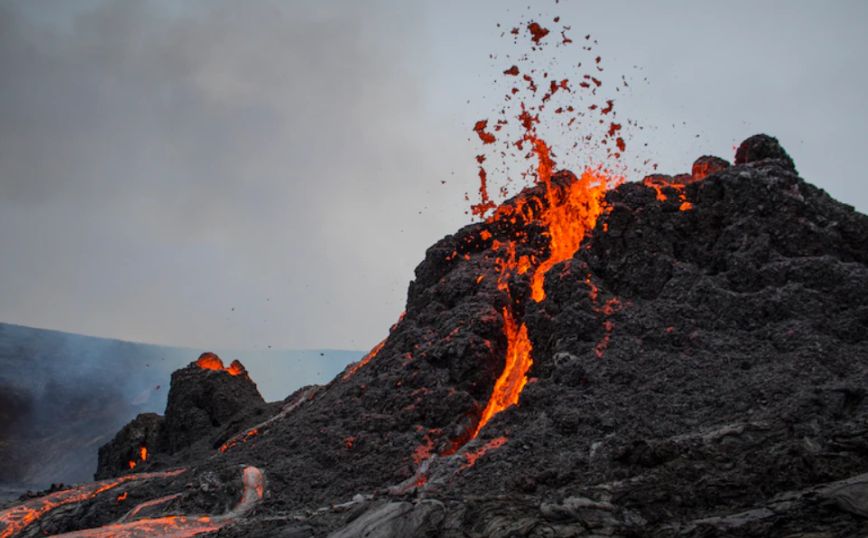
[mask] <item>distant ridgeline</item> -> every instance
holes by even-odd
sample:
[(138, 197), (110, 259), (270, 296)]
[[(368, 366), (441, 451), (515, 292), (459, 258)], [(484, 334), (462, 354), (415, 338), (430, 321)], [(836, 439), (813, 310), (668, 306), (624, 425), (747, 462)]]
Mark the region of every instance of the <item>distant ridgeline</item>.
[[(203, 350), (168, 347), (106, 339), (0, 323), (0, 498), (16, 496), (28, 489), (41, 489), (53, 482), (73, 483), (91, 480), (96, 469), (98, 448), (112, 438), (123, 425), (141, 412), (162, 412), (165, 406), (171, 372), (195, 359)], [(229, 359), (239, 357), (261, 384), (259, 391), (269, 400), (280, 399), (300, 386), (328, 381), (349, 363), (360, 359), (362, 352), (335, 350), (279, 351), (236, 351), (214, 350)]]

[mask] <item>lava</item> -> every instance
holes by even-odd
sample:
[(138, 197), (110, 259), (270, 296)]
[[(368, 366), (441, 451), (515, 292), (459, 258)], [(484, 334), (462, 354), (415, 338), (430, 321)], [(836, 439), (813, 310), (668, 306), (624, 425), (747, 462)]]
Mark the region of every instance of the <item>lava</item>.
[[(483, 164), (488, 160), (478, 158), (480, 186), (478, 203), (471, 205), (471, 214), (485, 219), (493, 230), (501, 223), (509, 223), (514, 231), (509, 238), (498, 237), (491, 245), (497, 256), (497, 287), (509, 297), (502, 311), (504, 332), (507, 345), (504, 367), (470, 437), (475, 438), (490, 419), (503, 410), (517, 404), (533, 363), (532, 346), (527, 327), (523, 321), (522, 297), (513, 297), (510, 285), (515, 275), (530, 274), (530, 298), (537, 303), (545, 299), (544, 278), (554, 266), (573, 257), (606, 208), (604, 198), (607, 190), (623, 180), (601, 166), (586, 167), (580, 177), (567, 182), (552, 182), (555, 166), (553, 153), (537, 128), (547, 119), (543, 114), (552, 101), (566, 97), (573, 101), (554, 105), (556, 117), (573, 116), (561, 122), (566, 131), (578, 129), (576, 122), (586, 113), (576, 111), (586, 109), (600, 115), (591, 125), (599, 124), (602, 131), (599, 143), (609, 158), (619, 159), (627, 147), (622, 134), (623, 125), (616, 120), (615, 99), (610, 98), (585, 106), (578, 106), (582, 97), (571, 88), (570, 79), (531, 66), (523, 68), (514, 65), (502, 73), (509, 77), (520, 76), (528, 85), (522, 90), (513, 87), (504, 98), (509, 105), (500, 110), (495, 130), (499, 131), (510, 125), (517, 126), (519, 133), (511, 138), (506, 130), (499, 136), (506, 151), (501, 151), (501, 157), (516, 156), (515, 149), (523, 153), (524, 158), (536, 160), (535, 171), (521, 173), (524, 178), (535, 175), (535, 184), (541, 187), (541, 200), (530, 200), (520, 195), (511, 202), (498, 207), (488, 194), (489, 178)], [(541, 51), (550, 30), (531, 20), (527, 25), (533, 52)], [(596, 96), (604, 81), (588, 73), (573, 73), (579, 78), (577, 90)], [(548, 245), (545, 249), (531, 248), (530, 224), (542, 226)], [(487, 132), (488, 120), (478, 120), (473, 129), (486, 146), (497, 142), (493, 134)], [(605, 328), (606, 341), (598, 347), (604, 350), (614, 325), (607, 318)], [(561, 33), (563, 40), (554, 46), (566, 46), (573, 42), (564, 34), (570, 28), (565, 26)], [(602, 71), (600, 56), (596, 55), (592, 61), (597, 71)], [(581, 134), (580, 139), (590, 140), (590, 135)], [(505, 194), (509, 191), (504, 185), (499, 192)], [(518, 27), (509, 32), (518, 37)], [(525, 53), (518, 62), (528, 61)], [(582, 48), (590, 52), (590, 44)], [(540, 77), (547, 82), (537, 84)], [(511, 106), (513, 115), (506, 111)]]
[(504, 445), (507, 441), (507, 437), (500, 436), (489, 441), (481, 447), (474, 451), (465, 453), (464, 456), (467, 462), (461, 467), (464, 469), (474, 466), (476, 461), (490, 451), (498, 448)]
[(359, 361), (349, 366), (343, 375), (341, 380), (346, 380), (353, 376), (356, 372), (370, 362), (382, 350), (388, 339), (384, 339), (376, 345)]
[(177, 493), (143, 502), (137, 505), (119, 520), (119, 522), (124, 522), (131, 519), (137, 515), (143, 510), (148, 508), (166, 503), (177, 498), (181, 497), (182, 493)]
[(222, 444), (219, 448), (219, 452), (224, 453), (235, 446), (240, 443), (245, 443), (253, 437), (259, 435), (259, 431), (256, 427), (248, 430), (241, 436), (237, 436)]
[(554, 265), (572, 257), (578, 249), (585, 236), (594, 226), (603, 209), (603, 197), (608, 188), (610, 178), (602, 172), (587, 169), (578, 180), (569, 184), (561, 194), (564, 200), (557, 200), (558, 192), (551, 183), (552, 170), (554, 165), (547, 146), (541, 139), (534, 139), (534, 150), (538, 157), (538, 177), (540, 182), (546, 185), (546, 195), (548, 199), (548, 208), (541, 216), (549, 241), (549, 255), (534, 272), (531, 283), (532, 297), (534, 301), (539, 302), (545, 298), (544, 283), (545, 275)]
[(542, 26), (536, 22), (531, 22), (528, 26), (528, 31), (531, 33), (533, 42), (538, 44), (544, 37), (548, 35), (550, 31)]
[(532, 348), (525, 323), (517, 324), (512, 315), (509, 308), (503, 308), (504, 330), (508, 343), (504, 369), (495, 383), (492, 393), (472, 435), (474, 439), (488, 421), (496, 414), (518, 402), (522, 390), (527, 382), (526, 374), (533, 363), (531, 355)]
[(17, 534), (49, 512), (63, 506), (85, 502), (105, 492), (131, 481), (139, 481), (160, 478), (170, 478), (185, 472), (186, 468), (161, 472), (133, 474), (102, 481), (90, 483), (64, 490), (26, 501), (18, 505), (0, 512), (0, 538), (9, 538)]
[[(198, 515), (174, 515), (155, 518), (145, 518), (129, 522), (120, 522), (100, 527), (56, 535), (65, 538), (131, 538), (154, 537), (184, 538), (217, 531), (231, 523), (251, 509), (263, 498), (265, 484), (264, 475), (260, 469), (248, 465), (242, 472), (243, 490), (241, 500), (232, 510), (220, 516)], [(133, 513), (146, 506), (150, 506), (171, 500), (177, 496), (168, 496), (137, 506)]]
[(227, 451), (240, 443), (246, 442), (253, 437), (260, 435), (264, 432), (274, 423), (284, 418), (294, 411), (306, 402), (314, 399), (317, 393), (317, 387), (312, 387), (303, 391), (295, 398), (283, 406), (281, 411), (266, 420), (243, 432), (234, 436), (220, 446), (218, 450), (221, 454)]
[(643, 184), (647, 187), (651, 188), (655, 191), (656, 199), (659, 201), (664, 202), (668, 200), (668, 196), (663, 190), (670, 190), (675, 192), (680, 202), (679, 211), (688, 211), (693, 208), (693, 204), (687, 200), (686, 195), (684, 191), (686, 184), (695, 181), (691, 178), (684, 178), (684, 182), (677, 182), (667, 176), (659, 175), (652, 175), (643, 179)]
[[(498, 288), (511, 296), (508, 283), (510, 277), (515, 274), (521, 275), (532, 269), (531, 282), (531, 298), (538, 303), (545, 298), (544, 284), (545, 276), (554, 265), (572, 257), (605, 209), (603, 198), (610, 184), (618, 181), (600, 170), (587, 169), (580, 177), (564, 186), (553, 184), (552, 179), (554, 162), (544, 141), (528, 133), (527, 140), (532, 143), (538, 161), (536, 182), (545, 187), (545, 202), (540, 209), (534, 209), (518, 200), (514, 209), (499, 209), (487, 222), (492, 225), (503, 219), (517, 224), (517, 212), (544, 225), (549, 244), (547, 257), (534, 256), (538, 261), (534, 269), (530, 256), (516, 256), (517, 243), (526, 240), (526, 234), (516, 234), (515, 240), (505, 242), (493, 241), (492, 249), (498, 252)], [(504, 369), (496, 381), (490, 397), (471, 436), (475, 437), (493, 416), (518, 402), (521, 392), (527, 381), (527, 373), (533, 364), (532, 347), (525, 324), (517, 321), (511, 308), (505, 307), (503, 311), (504, 329), (507, 345)]]
[(242, 364), (237, 359), (232, 362), (229, 367), (225, 367), (219, 356), (210, 352), (205, 352), (200, 355), (196, 362), (197, 366), (205, 370), (223, 371), (233, 376), (237, 376), (246, 373), (246, 370)]

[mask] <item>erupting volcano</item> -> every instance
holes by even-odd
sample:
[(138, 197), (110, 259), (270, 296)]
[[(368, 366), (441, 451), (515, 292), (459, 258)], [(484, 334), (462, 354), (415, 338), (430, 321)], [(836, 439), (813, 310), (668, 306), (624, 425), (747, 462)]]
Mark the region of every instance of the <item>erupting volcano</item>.
[[(503, 34), (536, 52), (579, 44), (591, 56), (574, 78), (535, 68), (524, 55), (497, 68), (511, 85), (495, 120), (480, 119), (472, 126), (485, 153), (479, 155), (479, 197), (468, 210), (474, 221), (428, 248), (408, 289), (406, 309), (384, 340), (327, 385), (303, 387), (280, 402), (265, 403), (240, 361), (227, 366), (211, 352), (173, 374), (165, 415), (141, 414), (100, 450), (98, 482), (27, 500), (0, 512), (0, 536), (157, 536), (219, 532), (220, 536), (272, 537), (439, 536), (474, 538), (497, 536), (852, 536), (864, 532), (868, 508), (868, 314), (868, 218), (801, 179), (791, 158), (774, 137), (756, 134), (740, 144), (732, 163), (718, 157), (701, 156), (687, 173), (626, 181), (620, 160), (628, 149), (630, 121), (616, 120), (615, 98), (603, 95), (602, 59), (594, 54), (592, 37), (571, 39), (568, 28), (530, 21)], [(553, 151), (541, 131), (550, 119), (578, 132), (574, 146)], [(516, 157), (524, 172), (507, 174), (509, 158)]]

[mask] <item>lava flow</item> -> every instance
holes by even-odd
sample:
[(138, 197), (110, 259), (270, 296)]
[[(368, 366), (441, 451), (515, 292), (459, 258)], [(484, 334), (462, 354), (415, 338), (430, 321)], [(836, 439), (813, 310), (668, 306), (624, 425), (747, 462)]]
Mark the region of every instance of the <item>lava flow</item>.
[[(594, 75), (583, 74), (576, 88), (571, 87), (569, 78), (553, 76), (548, 69), (538, 69), (532, 64), (520, 70), (516, 64), (501, 72), (511, 80), (523, 73), (521, 79), (528, 83), (526, 88), (512, 87), (505, 96), (506, 106), (498, 112), (500, 117), (488, 131), (488, 120), (478, 120), (473, 128), (486, 148), (500, 140), (503, 147), (499, 157), (503, 161), (517, 149), (525, 159), (536, 159), (535, 184), (543, 188), (543, 199), (536, 203), (525, 202), (520, 198), (510, 204), (497, 207), (488, 194), (489, 176), (483, 165), (487, 155), (478, 155), (480, 201), (469, 208), (473, 215), (484, 217), (489, 210), (496, 209), (485, 221), (494, 228), (501, 221), (527, 226), (531, 224), (543, 226), (548, 248), (517, 257), (516, 252), (529, 250), (527, 230), (515, 233), (506, 241), (494, 241), (491, 248), (498, 252), (499, 264), (498, 288), (510, 297), (502, 313), (507, 347), (503, 370), (471, 436), (475, 438), (491, 418), (501, 411), (517, 403), (527, 380), (527, 374), (533, 363), (531, 342), (526, 325), (520, 318), (525, 309), (517, 308), (509, 284), (513, 276), (530, 272), (530, 298), (537, 302), (545, 299), (544, 279), (553, 266), (572, 257), (605, 209), (604, 197), (607, 190), (622, 180), (601, 167), (587, 167), (580, 177), (565, 183), (552, 181), (555, 165), (552, 150), (537, 130), (544, 118), (554, 124), (558, 120), (567, 132), (576, 132), (586, 114), (579, 110), (580, 93), (584, 90), (594, 99), (603, 83), (598, 77), (601, 59), (598, 55), (593, 61)], [(614, 99), (603, 99), (583, 108), (600, 116), (583, 127), (601, 126), (604, 130), (595, 147), (604, 149), (607, 158), (619, 159), (627, 147), (621, 134), (622, 124), (615, 122)], [(526, 26), (535, 54), (543, 49), (549, 30), (531, 20)], [(569, 99), (558, 104), (551, 119), (544, 116), (553, 101)], [(569, 28), (564, 26), (563, 39), (557, 46), (567, 46), (573, 42), (564, 34)], [(590, 141), (592, 136), (583, 132), (575, 134), (579, 140)], [(538, 85), (534, 77), (539, 76), (549, 82)], [(518, 133), (510, 135), (510, 125), (518, 127)], [(528, 62), (529, 55), (523, 54), (518, 62)], [(518, 37), (520, 30), (514, 27), (510, 34)], [(499, 190), (504, 196), (508, 191), (505, 184)], [(521, 177), (529, 177), (531, 173), (523, 172)], [(590, 51), (592, 46), (586, 45), (583, 50)], [(507, 172), (506, 183), (512, 182)], [(507, 112), (512, 107), (513, 115)]]
[(113, 479), (91, 483), (60, 491), (24, 502), (18, 505), (0, 512), (0, 538), (9, 538), (15, 535), (50, 511), (66, 505), (82, 503), (130, 481), (139, 481), (160, 478), (170, 478), (185, 472), (185, 468), (171, 471), (127, 475)]
[(216, 531), (229, 524), (247, 512), (261, 500), (264, 494), (265, 481), (263, 472), (254, 466), (246, 466), (242, 472), (243, 491), (241, 499), (235, 507), (225, 514), (216, 516), (202, 515), (194, 516), (176, 515), (153, 518), (145, 518), (125, 523), (126, 517), (132, 517), (143, 508), (168, 501), (177, 497), (176, 495), (159, 498), (139, 505), (119, 522), (96, 528), (62, 534), (57, 536), (67, 538), (137, 538), (154, 536), (176, 538), (185, 538)]
[[(534, 146), (534, 151), (538, 159), (537, 175), (539, 184), (545, 186), (545, 202), (540, 209), (535, 210), (529, 205), (521, 207), (530, 219), (543, 225), (549, 242), (548, 255), (544, 257), (531, 256), (538, 261), (531, 275), (531, 298), (538, 303), (545, 298), (544, 285), (545, 275), (554, 265), (572, 257), (604, 209), (603, 197), (610, 184), (617, 181), (599, 170), (588, 169), (578, 178), (564, 186), (556, 185), (552, 182), (553, 161), (547, 146), (541, 139), (528, 135)], [(532, 347), (526, 325), (517, 321), (511, 309), (507, 306), (503, 310), (504, 329), (507, 345), (504, 370), (496, 381), (492, 393), (471, 437), (476, 437), (488, 421), (498, 413), (517, 403), (527, 380), (527, 373), (532, 365)], [(516, 238), (506, 245), (507, 255), (500, 263), (499, 289), (511, 295), (506, 281), (513, 275), (526, 273), (533, 264), (526, 256), (515, 257), (516, 243), (526, 239), (526, 234), (517, 234)], [(492, 225), (500, 219), (515, 219), (512, 211), (497, 211), (488, 221)], [(494, 242), (493, 249), (498, 250), (504, 247), (500, 242)]]

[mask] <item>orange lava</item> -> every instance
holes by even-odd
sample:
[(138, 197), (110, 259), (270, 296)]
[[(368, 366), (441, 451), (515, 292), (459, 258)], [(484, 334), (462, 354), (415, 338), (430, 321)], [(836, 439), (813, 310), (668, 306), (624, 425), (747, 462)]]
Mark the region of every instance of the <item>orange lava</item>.
[(680, 183), (668, 180), (660, 176), (650, 176), (643, 179), (644, 185), (655, 190), (655, 196), (658, 201), (664, 202), (669, 198), (662, 190), (667, 189), (674, 190), (677, 195), (680, 202), (679, 211), (688, 211), (693, 208), (693, 204), (687, 200), (684, 190), (686, 183)]
[(529, 339), (525, 323), (517, 325), (509, 309), (505, 307), (503, 311), (504, 329), (508, 344), (504, 370), (496, 382), (488, 402), (471, 437), (475, 438), (488, 421), (499, 412), (517, 403), (522, 390), (527, 382), (526, 374), (533, 362), (531, 356), (532, 346)]
[(133, 474), (102, 481), (90, 483), (29, 500), (0, 512), (0, 538), (9, 538), (17, 534), (47, 513), (62, 506), (84, 502), (128, 482), (160, 478), (170, 478), (185, 472), (185, 468), (164, 472)]
[[(510, 295), (509, 280), (512, 275), (521, 275), (531, 270), (531, 298), (538, 303), (545, 298), (544, 284), (545, 276), (553, 266), (572, 257), (605, 209), (603, 198), (609, 186), (620, 181), (600, 170), (586, 169), (580, 178), (564, 186), (556, 185), (552, 182), (554, 164), (546, 143), (529, 132), (525, 140), (531, 144), (538, 161), (537, 170), (537, 183), (545, 186), (546, 202), (542, 207), (527, 205), (519, 198), (514, 207), (502, 206), (488, 220), (489, 224), (504, 219), (516, 224), (518, 213), (544, 225), (549, 242), (548, 256), (538, 259), (535, 267), (528, 256), (516, 256), (517, 243), (526, 240), (526, 234), (518, 233), (515, 240), (504, 242), (492, 241), (492, 249), (498, 252), (498, 288)], [(518, 403), (521, 392), (527, 382), (527, 373), (533, 364), (532, 347), (525, 324), (515, 319), (511, 308), (503, 308), (503, 315), (507, 349), (504, 369), (496, 381), (490, 397), (471, 436), (475, 438), (489, 420), (500, 412)]]
[[(220, 516), (198, 515), (177, 515), (154, 518), (146, 518), (130, 522), (122, 521), (100, 527), (56, 535), (65, 538), (141, 538), (146, 537), (185, 538), (217, 531), (236, 520), (247, 512), (264, 497), (264, 476), (261, 470), (248, 465), (242, 472), (243, 491), (241, 500), (232, 510)], [(176, 496), (168, 496), (137, 506), (135, 512), (141, 507), (150, 506), (170, 500)]]
[(467, 462), (462, 467), (462, 469), (472, 467), (476, 462), (476, 461), (490, 451), (498, 448), (504, 445), (507, 441), (506, 437), (501, 436), (487, 442), (486, 444), (474, 451), (463, 454)]
[(143, 502), (137, 505), (118, 522), (122, 522), (131, 519), (137, 515), (143, 510), (147, 508), (164, 504), (181, 496), (181, 493), (177, 493)]
[(137, 538), (149, 536), (157, 536), (165, 538), (185, 538), (216, 531), (226, 525), (222, 522), (215, 522), (210, 516), (198, 516), (194, 517), (182, 516), (166, 516), (158, 518), (145, 519), (123, 524), (114, 524), (94, 529), (90, 529), (57, 535), (58, 538)]
[(224, 453), (235, 446), (240, 443), (245, 443), (251, 438), (259, 434), (258, 428), (252, 428), (240, 435), (235, 437), (224, 443), (219, 447), (219, 452)]
[(208, 370), (221, 371), (228, 373), (229, 375), (236, 376), (246, 373), (246, 370), (242, 364), (237, 359), (232, 362), (229, 367), (225, 367), (221, 359), (215, 353), (207, 352), (200, 355), (195, 364), (202, 369)]
[(143, 446), (140, 449), (139, 454), (140, 452), (140, 459), (145, 462), (148, 458), (148, 451), (147, 447)]
[(534, 138), (534, 150), (538, 158), (538, 177), (540, 182), (546, 185), (546, 195), (548, 199), (548, 208), (540, 217), (546, 228), (549, 239), (549, 256), (539, 266), (533, 274), (531, 283), (532, 297), (537, 303), (545, 299), (544, 282), (545, 275), (554, 265), (572, 257), (578, 249), (585, 236), (594, 226), (603, 209), (603, 198), (608, 188), (610, 178), (601, 172), (586, 168), (579, 180), (568, 185), (561, 194), (564, 199), (558, 200), (558, 189), (553, 188), (551, 178), (554, 164), (550, 156), (549, 150), (544, 141)]
[(350, 365), (343, 375), (341, 380), (346, 380), (353, 376), (356, 372), (370, 362), (382, 350), (387, 340), (386, 338), (373, 347), (361, 360), (354, 364)]

